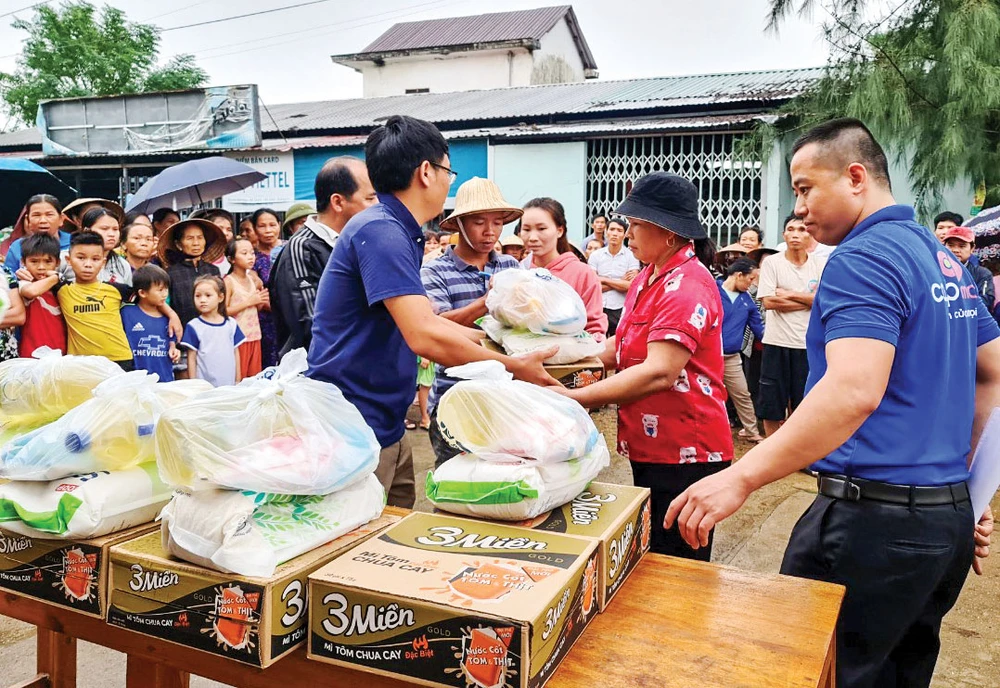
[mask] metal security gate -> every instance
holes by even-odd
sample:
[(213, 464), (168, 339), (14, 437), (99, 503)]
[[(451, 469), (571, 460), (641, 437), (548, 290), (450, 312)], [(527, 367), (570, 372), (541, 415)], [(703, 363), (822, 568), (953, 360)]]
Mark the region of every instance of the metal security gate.
[(711, 133), (666, 136), (592, 139), (588, 141), (587, 184), (587, 217), (612, 212), (626, 196), (635, 180), (652, 171), (665, 170), (689, 179), (699, 188), (701, 218), (710, 234), (720, 246), (736, 241), (741, 228), (747, 225), (760, 226), (762, 213), (762, 171), (760, 161), (735, 159), (732, 148), (740, 133)]

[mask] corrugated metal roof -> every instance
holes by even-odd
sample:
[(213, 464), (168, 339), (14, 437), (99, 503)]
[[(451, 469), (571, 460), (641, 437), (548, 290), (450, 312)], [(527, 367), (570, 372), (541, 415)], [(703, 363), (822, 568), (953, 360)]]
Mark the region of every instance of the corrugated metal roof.
[(540, 40), (561, 19), (571, 10), (571, 6), (556, 6), (523, 11), (515, 11), (400, 23), (395, 24), (364, 49), (361, 53), (376, 53), (415, 50), (425, 48), (528, 39)]
[(331, 59), (339, 63), (373, 60), (390, 55), (408, 54), (433, 51), (469, 49), (482, 45), (512, 43), (521, 41), (538, 42), (558, 23), (565, 18), (585, 69), (597, 70), (596, 61), (587, 43), (572, 7), (567, 5), (520, 11), (504, 12), (401, 23), (395, 24), (359, 53), (335, 55)]
[[(680, 108), (700, 107), (704, 110), (695, 114), (701, 119), (712, 114), (713, 106), (730, 106), (746, 103), (777, 104), (802, 92), (823, 74), (823, 68), (653, 78), (616, 81), (597, 81), (439, 94), (418, 94), (372, 98), (269, 105), (271, 117), (264, 117), (261, 128), (270, 138), (264, 142), (266, 147), (283, 145), (274, 139), (279, 130), (291, 138), (298, 132), (322, 132), (327, 135), (357, 137), (395, 114), (405, 114), (438, 123), (445, 130), (463, 128), (452, 123), (481, 122), (494, 126), (506, 121), (509, 126), (568, 115), (589, 115), (606, 120), (618, 113), (624, 116), (644, 109), (651, 115), (666, 115)], [(0, 134), (0, 149), (40, 145), (42, 140), (36, 128)]]
[[(606, 114), (639, 110), (669, 110), (682, 107), (736, 104), (744, 102), (779, 103), (801, 93), (823, 74), (823, 68), (653, 78), (615, 81), (588, 81), (574, 83), (446, 93), (415, 94), (351, 100), (340, 100), (270, 106), (270, 110), (282, 132), (372, 128), (393, 114), (404, 114), (441, 124), (490, 120), (526, 120), (564, 115)], [(268, 121), (264, 131), (275, 131), (273, 124)]]

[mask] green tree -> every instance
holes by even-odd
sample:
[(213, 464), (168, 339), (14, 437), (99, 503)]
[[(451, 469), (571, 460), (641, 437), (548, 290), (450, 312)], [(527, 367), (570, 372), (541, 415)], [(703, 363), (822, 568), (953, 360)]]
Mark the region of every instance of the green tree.
[(31, 20), (16, 19), (12, 26), (29, 33), (15, 72), (0, 74), (0, 94), (13, 115), (27, 124), (34, 124), (39, 102), (45, 99), (133, 93), (199, 87), (207, 80), (207, 73), (197, 66), (192, 55), (177, 55), (162, 66), (157, 66), (160, 38), (156, 26), (128, 21), (122, 10), (106, 5), (99, 13), (92, 4), (83, 1), (68, 3), (59, 8), (40, 5)]
[(779, 114), (791, 116), (760, 128), (753, 140), (766, 151), (776, 136), (792, 134), (830, 117), (847, 116), (860, 118), (909, 165), (911, 183), (918, 197), (918, 208), (925, 214), (935, 207), (944, 186), (958, 182), (986, 182), (986, 207), (1000, 204), (1000, 0), (897, 0), (885, 10), (885, 3), (860, 0), (771, 0), (770, 28), (776, 30), (788, 13), (821, 11), (829, 18), (824, 23), (824, 33), (832, 51), (825, 77), (802, 96), (788, 103)]

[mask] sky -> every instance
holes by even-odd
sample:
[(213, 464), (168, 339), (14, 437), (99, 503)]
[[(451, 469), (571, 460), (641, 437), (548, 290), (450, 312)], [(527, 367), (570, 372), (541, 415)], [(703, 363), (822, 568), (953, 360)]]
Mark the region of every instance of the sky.
[[(209, 75), (208, 85), (257, 83), (265, 104), (362, 97), (361, 76), (350, 69), (332, 63), (329, 55), (358, 52), (395, 23), (530, 8), (543, 6), (536, 0), (378, 0), (374, 2), (328, 0), (309, 6), (190, 28), (175, 27), (296, 4), (305, 0), (111, 0), (107, 3), (125, 11), (130, 20), (154, 24), (162, 29), (161, 60), (177, 53), (192, 53)], [(818, 66), (824, 65), (828, 53), (821, 31), (822, 14), (791, 18), (782, 24), (777, 34), (765, 31), (769, 0), (632, 0), (616, 3), (605, 0), (576, 0), (571, 2), (596, 60), (602, 80)], [(31, 10), (7, 14), (32, 4), (32, 0), (0, 0), (0, 25), (0, 71), (14, 70), (23, 33), (9, 26), (15, 16), (30, 19)], [(548, 4), (562, 4), (567, 0), (554, 0)]]

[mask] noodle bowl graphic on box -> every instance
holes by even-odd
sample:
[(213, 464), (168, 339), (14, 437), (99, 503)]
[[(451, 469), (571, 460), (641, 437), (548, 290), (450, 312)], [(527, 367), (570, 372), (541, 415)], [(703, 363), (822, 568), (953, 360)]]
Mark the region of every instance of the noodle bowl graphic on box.
[(226, 649), (251, 651), (254, 647), (253, 641), (256, 636), (259, 616), (260, 593), (245, 593), (239, 585), (232, 585), (218, 588), (216, 594), (214, 611), (209, 615), (210, 626), (201, 630), (214, 638), (220, 647)]
[(95, 553), (85, 554), (79, 547), (67, 549), (63, 552), (62, 576), (52, 585), (63, 591), (69, 601), (88, 601), (96, 598), (96, 579), (97, 557)]

